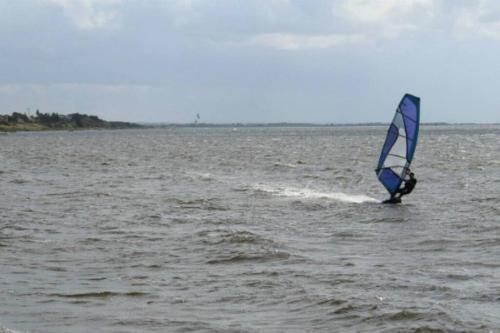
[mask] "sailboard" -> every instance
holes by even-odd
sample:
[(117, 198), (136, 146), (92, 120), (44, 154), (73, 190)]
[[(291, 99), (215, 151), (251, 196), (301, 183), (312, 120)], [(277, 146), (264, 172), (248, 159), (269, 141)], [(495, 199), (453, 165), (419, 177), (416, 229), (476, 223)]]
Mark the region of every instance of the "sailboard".
[(409, 94), (405, 94), (399, 104), (396, 111), (393, 119), (389, 127), (385, 141), (383, 145), (376, 171), (378, 179), (393, 197), (400, 188), (404, 179), (406, 171), (409, 168), (414, 156), (419, 132), (420, 112), (420, 98)]

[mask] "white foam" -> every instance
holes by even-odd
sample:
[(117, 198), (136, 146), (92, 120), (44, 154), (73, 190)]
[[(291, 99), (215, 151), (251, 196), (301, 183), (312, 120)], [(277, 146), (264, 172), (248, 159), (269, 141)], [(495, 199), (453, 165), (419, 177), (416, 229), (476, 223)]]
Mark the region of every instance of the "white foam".
[(0, 333), (20, 333), (22, 332), (12, 330), (5, 327), (0, 324)]
[(354, 195), (341, 192), (320, 192), (310, 189), (304, 189), (289, 187), (272, 186), (264, 184), (258, 184), (252, 187), (256, 189), (266, 192), (281, 196), (290, 197), (297, 197), (307, 199), (330, 199), (343, 202), (350, 203), (363, 203), (368, 202), (379, 203), (380, 201), (374, 198), (364, 195)]
[(297, 168), (297, 165), (289, 163), (282, 163), (276, 162), (278, 163), (274, 163), (274, 166), (280, 167), (278, 166), (292, 168)]

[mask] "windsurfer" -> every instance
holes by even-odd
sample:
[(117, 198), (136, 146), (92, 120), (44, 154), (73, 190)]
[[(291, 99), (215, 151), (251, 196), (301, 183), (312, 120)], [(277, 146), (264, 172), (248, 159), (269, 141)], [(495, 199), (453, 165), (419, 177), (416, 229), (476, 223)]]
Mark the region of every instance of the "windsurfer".
[(404, 187), (399, 189), (395, 194), (399, 194), (399, 198), (412, 192), (418, 180), (414, 177), (414, 173), (410, 171), (409, 167), (407, 170), (406, 168), (406, 175), (404, 180), (405, 184)]
[(388, 199), (383, 202), (384, 203), (401, 203), (401, 197), (408, 194), (412, 192), (417, 182), (417, 180), (414, 176), (414, 174), (408, 167), (405, 171), (404, 183), (404, 187), (403, 187), (399, 189)]

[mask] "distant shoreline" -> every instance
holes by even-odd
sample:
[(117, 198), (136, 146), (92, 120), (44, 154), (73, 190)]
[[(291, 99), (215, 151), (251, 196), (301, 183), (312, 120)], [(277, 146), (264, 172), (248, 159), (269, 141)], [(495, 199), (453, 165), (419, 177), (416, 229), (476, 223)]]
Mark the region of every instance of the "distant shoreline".
[[(346, 127), (369, 126), (387, 126), (390, 124), (381, 122), (373, 123), (328, 123), (324, 124), (310, 123), (287, 123), (282, 122), (278, 123), (141, 123), (148, 128), (239, 128), (262, 127), (336, 127)], [(435, 122), (429, 122), (427, 123), (421, 123), (421, 126), (445, 126), (468, 125), (500, 125), (500, 123), (457, 123)]]
[(147, 126), (134, 123), (115, 121), (106, 121), (96, 116), (76, 113), (66, 115), (55, 113), (40, 113), (37, 109), (36, 116), (15, 112), (10, 115), (0, 115), (0, 132), (35, 131), (62, 130), (79, 130), (102, 129), (119, 129), (142, 128)]
[[(268, 123), (137, 123), (118, 121), (108, 121), (101, 119), (96, 116), (76, 113), (66, 115), (54, 113), (39, 113), (38, 110), (35, 116), (29, 116), (25, 114), (15, 112), (10, 115), (0, 115), (0, 132), (35, 131), (68, 130), (66, 131), (81, 130), (120, 129), (150, 129), (173, 128), (253, 128), (290, 127), (295, 128), (318, 127), (361, 127), (365, 126), (382, 127), (386, 127), (390, 123), (378, 122), (352, 123), (326, 123), (322, 124), (314, 123), (290, 123), (286, 122)], [(436, 122), (428, 122), (426, 123), (421, 123), (421, 126), (439, 126), (482, 125), (500, 125), (500, 123), (458, 123)]]

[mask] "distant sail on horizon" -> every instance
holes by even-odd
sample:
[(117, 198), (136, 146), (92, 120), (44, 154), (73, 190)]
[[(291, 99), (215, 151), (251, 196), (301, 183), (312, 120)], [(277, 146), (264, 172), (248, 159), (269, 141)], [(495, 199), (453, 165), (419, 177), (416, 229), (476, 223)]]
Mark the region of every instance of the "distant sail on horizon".
[(405, 172), (409, 167), (414, 156), (419, 132), (420, 114), (420, 98), (409, 94), (405, 94), (399, 104), (393, 119), (389, 127), (376, 170), (377, 177), (391, 195), (392, 197), (398, 191), (404, 179)]

